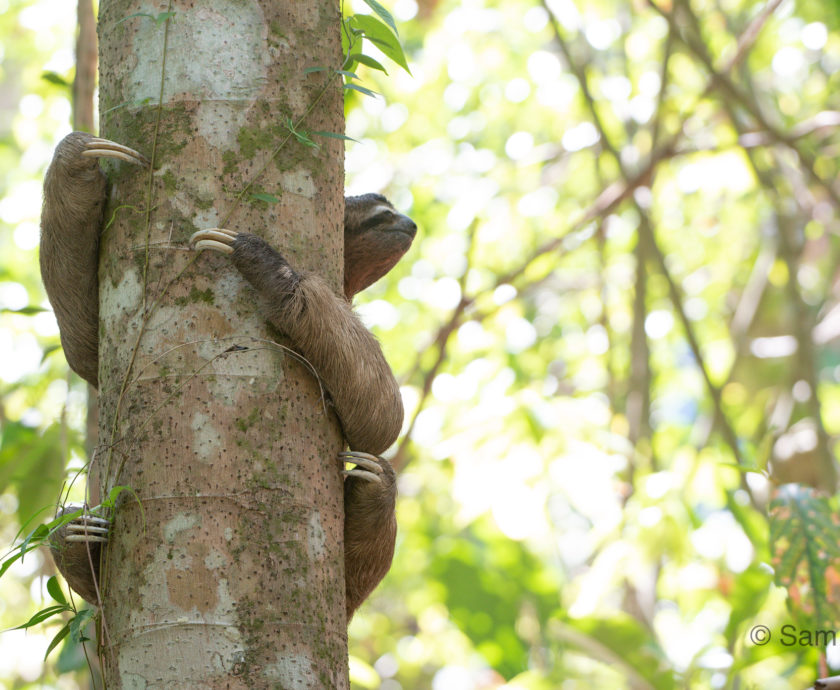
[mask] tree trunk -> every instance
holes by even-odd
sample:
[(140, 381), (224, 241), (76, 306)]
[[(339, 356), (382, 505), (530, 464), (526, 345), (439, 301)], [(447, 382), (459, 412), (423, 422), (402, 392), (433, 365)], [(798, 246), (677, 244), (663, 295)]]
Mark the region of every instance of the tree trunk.
[(318, 271), (339, 291), (343, 240), (343, 149), (339, 140), (327, 139), (316, 149), (299, 144), (286, 125), (290, 121), (312, 130), (343, 132), (342, 83), (331, 71), (304, 74), (306, 67), (341, 65), (339, 9), (334, 0), (198, 0), (153, 6), (133, 0), (102, 0), (99, 21), (101, 135), (154, 157), (154, 175), (121, 163), (111, 165), (112, 189), (100, 254), (100, 443), (95, 461), (105, 497), (112, 486), (127, 485), (117, 504), (114, 534), (104, 562), (103, 656), (107, 687), (344, 688), (348, 687), (344, 602), (342, 477), (336, 455), (344, 447), (338, 424), (308, 368), (283, 351), (258, 310), (255, 294), (223, 255), (190, 251), (188, 241), (193, 231), (216, 226), (261, 234), (297, 268)]

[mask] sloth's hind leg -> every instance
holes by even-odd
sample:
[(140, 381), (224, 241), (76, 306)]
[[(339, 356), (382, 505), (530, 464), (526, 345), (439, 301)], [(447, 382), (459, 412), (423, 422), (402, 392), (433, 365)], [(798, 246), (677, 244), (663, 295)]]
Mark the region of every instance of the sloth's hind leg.
[(339, 453), (339, 459), (344, 462), (353, 463), (355, 468), (343, 471), (345, 477), (344, 494), (345, 520), (344, 531), (345, 553), (346, 603), (348, 620), (388, 572), (393, 558), (397, 527), (395, 514), (396, 484), (395, 472), (388, 461), (373, 455), (356, 451)]
[(40, 263), (42, 278), (57, 319), (67, 360), (73, 370), (95, 387), (98, 381), (98, 246), (107, 191), (105, 178), (99, 167), (98, 158), (113, 158), (144, 166), (150, 165), (143, 155), (126, 146), (82, 132), (72, 132), (59, 143), (45, 177), (41, 226)]

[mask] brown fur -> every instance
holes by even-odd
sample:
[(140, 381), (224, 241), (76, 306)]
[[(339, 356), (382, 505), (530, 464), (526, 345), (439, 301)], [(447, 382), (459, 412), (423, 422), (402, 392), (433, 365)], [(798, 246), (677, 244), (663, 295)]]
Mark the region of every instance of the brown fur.
[(388, 572), (393, 558), (397, 528), (395, 513), (396, 477), (394, 470), (386, 460), (378, 459), (383, 472), (381, 484), (362, 480), (351, 475), (346, 478), (344, 490), (345, 522), (344, 541), (347, 620), (349, 621), (355, 611), (370, 594)]
[(53, 160), (46, 173), (41, 223), (40, 265), (42, 278), (60, 328), (61, 341), (70, 367), (96, 388), (98, 380), (98, 247), (106, 195), (106, 181), (96, 159), (80, 156), (84, 146), (93, 136), (82, 132), (74, 132), (64, 138), (57, 148)]
[[(398, 213), (381, 195), (371, 194), (345, 199), (345, 296), (337, 296), (318, 275), (297, 272), (261, 238), (241, 233), (234, 242), (233, 263), (258, 292), (266, 319), (288, 336), (294, 348), (313, 365), (331, 398), (350, 448), (378, 456), (397, 439), (404, 416), (399, 388), (375, 338), (367, 331), (350, 306), (351, 297), (386, 274), (409, 248), (417, 229), (413, 221)], [(106, 192), (105, 180), (95, 159), (79, 156), (90, 135), (75, 132), (60, 142), (45, 180), (41, 244), (41, 273), (59, 324), (65, 354), (72, 369), (96, 387), (98, 366), (98, 244)], [(396, 531), (394, 512), (396, 485), (393, 469), (381, 457), (382, 483), (367, 481), (350, 473), (345, 482), (345, 560), (348, 619), (390, 568)], [(56, 563), (72, 588), (87, 600), (95, 603), (85, 544), (83, 561), (75, 557), (76, 545), (63, 544), (63, 533), (57, 532)]]
[[(99, 565), (102, 544), (97, 542), (90, 543), (71, 541), (66, 541), (68, 524), (64, 524), (50, 536), (50, 551), (56, 565), (73, 591), (90, 603), (97, 605), (96, 585), (99, 581)], [(60, 517), (66, 513), (76, 511), (81, 506), (67, 506), (58, 513), (56, 517)], [(93, 571), (90, 570), (93, 563)]]
[(399, 388), (375, 338), (361, 323), (346, 300), (337, 297), (324, 280), (314, 274), (296, 273), (283, 258), (258, 236), (240, 234), (233, 243), (232, 261), (242, 274), (256, 289), (261, 297), (263, 313), (272, 324), (289, 337), (295, 347), (312, 365), (332, 398), (350, 448), (377, 455), (385, 451), (398, 437), (403, 419), (403, 409)]

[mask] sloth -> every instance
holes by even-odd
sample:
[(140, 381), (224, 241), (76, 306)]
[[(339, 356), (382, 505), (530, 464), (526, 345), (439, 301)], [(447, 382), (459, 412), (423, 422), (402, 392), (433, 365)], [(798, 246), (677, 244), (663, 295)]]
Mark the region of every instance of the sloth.
[[(196, 249), (224, 252), (260, 297), (262, 315), (291, 341), (292, 347), (312, 365), (328, 392), (350, 451), (338, 453), (340, 460), (355, 466), (344, 472), (346, 614), (348, 620), (386, 574), (393, 558), (396, 529), (395, 508), (396, 476), (389, 462), (379, 456), (397, 439), (403, 420), (403, 408), (398, 385), (377, 341), (352, 310), (352, 297), (384, 276), (408, 250), (418, 230), (413, 220), (397, 212), (383, 195), (369, 194), (345, 198), (344, 237), (344, 296), (336, 295), (322, 278), (313, 273), (295, 270), (280, 253), (258, 236), (217, 228), (195, 232), (190, 241)], [(60, 141), (45, 177), (41, 228), (40, 261), (42, 277), (59, 326), (61, 340), (69, 366), (95, 388), (98, 383), (98, 248), (108, 187), (97, 159), (113, 158), (148, 167), (150, 162), (138, 152), (120, 144), (77, 131)], [(96, 589), (100, 551), (108, 539), (109, 521), (83, 509), (79, 516), (52, 532), (50, 546), (54, 561), (72, 589), (93, 605), (99, 600)], [(81, 510), (80, 506), (66, 506), (58, 515)]]

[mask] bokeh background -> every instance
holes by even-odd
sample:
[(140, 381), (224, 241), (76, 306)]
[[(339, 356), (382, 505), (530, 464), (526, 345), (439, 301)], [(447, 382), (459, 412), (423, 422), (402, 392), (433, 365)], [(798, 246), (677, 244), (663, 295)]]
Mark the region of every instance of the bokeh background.
[[(400, 471), (399, 537), (393, 570), (349, 626), (351, 673), (355, 688), (458, 690), (588, 688), (805, 688), (840, 664), (835, 647), (800, 635), (836, 619), (833, 503), (825, 502), (822, 543), (784, 531), (814, 524), (769, 509), (774, 496), (807, 496), (802, 485), (834, 494), (836, 441), (840, 428), (840, 283), (838, 277), (840, 3), (835, 0), (544, 0), (390, 1), (412, 74), (381, 58), (389, 75), (359, 67), (363, 84), (383, 95), (347, 98), (347, 193), (382, 191), (421, 227), (415, 246), (393, 273), (358, 298), (358, 310), (377, 335), (404, 389), (407, 427), (391, 458)], [(86, 386), (67, 369), (36, 266), (42, 177), (56, 143), (70, 130), (76, 8), (71, 0), (0, 0), (0, 539), (10, 549), (19, 531), (48, 518), (62, 484), (85, 465)], [(0, 688), (88, 688), (89, 676), (77, 644), (63, 644), (44, 662), (45, 649), (62, 624), (52, 619), (41, 626), (0, 634)], [(0, 578), (0, 628), (18, 626), (51, 601), (45, 587), (52, 563), (36, 552)], [(779, 575), (786, 554), (795, 552), (811, 566), (811, 580), (792, 582)], [(757, 624), (772, 634), (764, 645), (751, 636)], [(370, 11), (362, 1), (347, 10)]]

